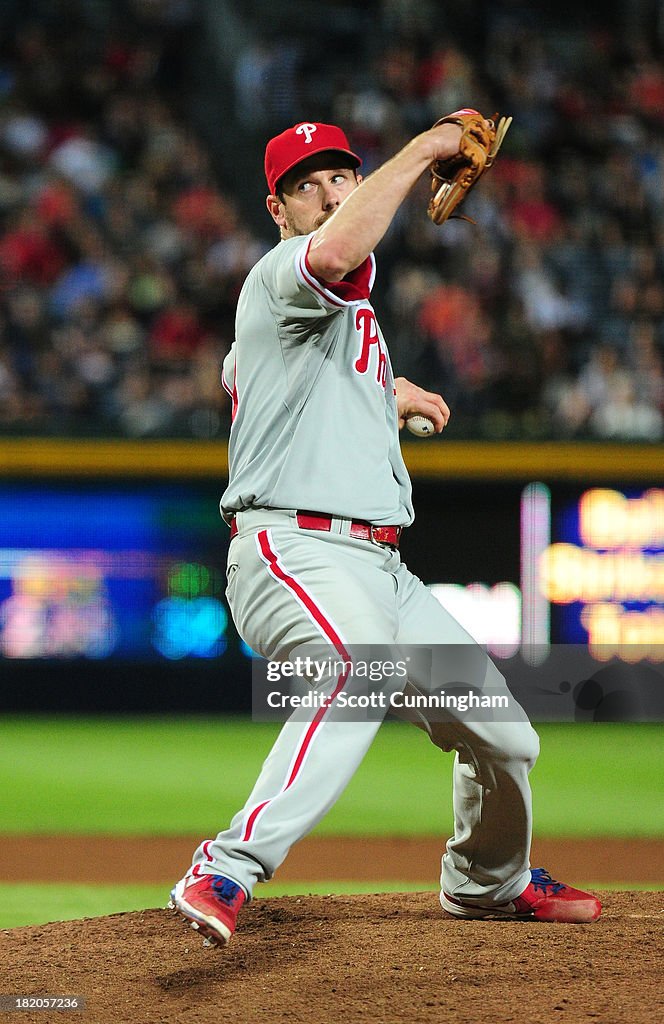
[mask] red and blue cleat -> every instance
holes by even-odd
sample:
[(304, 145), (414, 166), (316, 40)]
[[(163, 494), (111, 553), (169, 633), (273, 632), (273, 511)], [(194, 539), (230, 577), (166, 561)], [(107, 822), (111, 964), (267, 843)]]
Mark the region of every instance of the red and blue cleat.
[(601, 902), (590, 894), (554, 880), (543, 868), (531, 869), (531, 881), (521, 895), (506, 904), (490, 905), (456, 897), (442, 891), (440, 897), (441, 905), (446, 912), (458, 918), (475, 919), (488, 917), (568, 923), (589, 923), (598, 919), (601, 913)]
[(226, 945), (234, 933), (238, 914), (246, 899), (246, 894), (240, 886), (225, 876), (207, 874), (197, 878), (190, 875), (178, 882), (171, 892), (170, 907), (179, 911), (192, 927), (201, 933), (209, 944)]

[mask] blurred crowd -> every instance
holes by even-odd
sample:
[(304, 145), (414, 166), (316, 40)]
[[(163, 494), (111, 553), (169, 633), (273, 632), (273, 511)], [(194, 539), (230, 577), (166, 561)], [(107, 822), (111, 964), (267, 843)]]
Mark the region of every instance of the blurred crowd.
[[(368, 173), (417, 132), (461, 105), (513, 115), (514, 122), (498, 161), (462, 208), (470, 218), (435, 228), (424, 215), (429, 184), (424, 178), (405, 203), (380, 247), (375, 299), (398, 373), (444, 395), (453, 411), (450, 432), (485, 438), (607, 438), (656, 441), (664, 435), (664, 75), (662, 41), (647, 23), (622, 27), (619, 19), (556, 24), (518, 0), (463, 5), (464, 15), (441, 30), (439, 5), (427, 0), (386, 0), (369, 5), (374, 31), (364, 32), (367, 5), (340, 5), (336, 40), (293, 30), (260, 35), (261, 4), (246, 4), (257, 24), (235, 56), (228, 118), (255, 153), (258, 178), (265, 138), (299, 119), (334, 120), (344, 126)], [(235, 301), (246, 272), (276, 239), (271, 221), (245, 210), (242, 181), (219, 183), (212, 138), (193, 131), (183, 98), (182, 47), (201, 10), (183, 0), (132, 0), (129, 17), (96, 33), (72, 16), (58, 32), (44, 18), (21, 18), (2, 48), (0, 74), (0, 430), (214, 438), (228, 431), (228, 405), (219, 381), (220, 362), (232, 342)]]
[(171, 98), (178, 52), (169, 50), (172, 22), (121, 24), (114, 33), (91, 33), (87, 19), (78, 23), (70, 16), (64, 23), (35, 18), (19, 25), (0, 71), (0, 331), (0, 427), (68, 434), (106, 433), (135, 436), (179, 435), (211, 438), (228, 430), (225, 396), (219, 384), (219, 366), (232, 338), (235, 301), (246, 272), (266, 248), (244, 228), (234, 198), (218, 188), (209, 152)]

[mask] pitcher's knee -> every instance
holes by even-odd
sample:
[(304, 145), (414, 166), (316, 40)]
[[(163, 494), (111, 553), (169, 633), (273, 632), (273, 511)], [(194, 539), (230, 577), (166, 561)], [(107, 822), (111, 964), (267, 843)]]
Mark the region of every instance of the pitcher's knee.
[(518, 756), (522, 761), (526, 762), (529, 770), (534, 766), (539, 755), (540, 749), (540, 741), (537, 733), (530, 723), (524, 723), (520, 731)]
[(538, 735), (530, 723), (525, 721), (523, 722), (505, 724), (493, 731), (487, 744), (489, 756), (492, 760), (515, 763), (519, 762), (525, 764), (528, 770), (532, 769), (537, 759), (540, 747)]

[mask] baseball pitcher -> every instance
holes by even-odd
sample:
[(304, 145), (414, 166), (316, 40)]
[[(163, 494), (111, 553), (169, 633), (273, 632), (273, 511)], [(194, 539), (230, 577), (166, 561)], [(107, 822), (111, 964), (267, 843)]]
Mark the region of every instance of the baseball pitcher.
[[(311, 644), (327, 650), (347, 669), (315, 683), (326, 699), (307, 719), (296, 713), (285, 723), (246, 802), (223, 832), (202, 842), (185, 877), (172, 889), (172, 905), (212, 943), (227, 944), (244, 901), (250, 900), (256, 884), (270, 879), (296, 841), (311, 831), (344, 790), (374, 738), (381, 720), (345, 721), (335, 714), (335, 704), (349, 684), (355, 646), (379, 645), (385, 652), (420, 644), (465, 651), (465, 681), (478, 692), (508, 693), (505, 681), (492, 662), (401, 560), (398, 542), (413, 520), (410, 480), (400, 451), (399, 430), (410, 417), (419, 417), (440, 434), (450, 412), (443, 398), (393, 374), (389, 352), (370, 300), (376, 267), (373, 252), (420, 175), (430, 170), (433, 190), (428, 214), (442, 224), (496, 154), (507, 127), (466, 108), (440, 120), (363, 180), (359, 160), (339, 126), (303, 121), (270, 140), (266, 149), (267, 207), (281, 238), (250, 272), (238, 300), (235, 341), (223, 367), (223, 381), (232, 399), (228, 486), (221, 499), (221, 514), (230, 528), (227, 597), (238, 631), (251, 648), (270, 660), (284, 662)], [(519, 707), (509, 721), (481, 720), (452, 712), (445, 720), (420, 712), (416, 722), (442, 750), (454, 750), (454, 832), (442, 854), (441, 908), (458, 918), (494, 917), (579, 922), (595, 921), (602, 907), (593, 896), (554, 880), (545, 869), (530, 869), (531, 797), (528, 776), (538, 754), (538, 737)], [(404, 685), (415, 694), (430, 691), (431, 682), (415, 658)]]

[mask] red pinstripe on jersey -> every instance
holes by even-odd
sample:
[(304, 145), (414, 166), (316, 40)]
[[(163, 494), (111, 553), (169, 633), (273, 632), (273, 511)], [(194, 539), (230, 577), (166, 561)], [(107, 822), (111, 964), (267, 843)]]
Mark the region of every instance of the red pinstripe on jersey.
[[(276, 549), (269, 529), (263, 529), (256, 536), (256, 542), (259, 554), (273, 577), (296, 599), (322, 635), (344, 662), (345, 666), (344, 672), (340, 675), (332, 693), (317, 711), (312, 721), (308, 724), (290, 765), (281, 792), (285, 792), (297, 779), (326, 713), (334, 699), (343, 688), (347, 680), (351, 665), (351, 660), (338, 630), (300, 580), (285, 568)], [(252, 809), (246, 820), (242, 838), (245, 842), (252, 837), (258, 818), (272, 800), (268, 799)]]
[(231, 388), (226, 380), (223, 365), (222, 368), (221, 381), (224, 388), (231, 398), (232, 400), (231, 419), (234, 420), (237, 413), (238, 403), (237, 378), (237, 366), (236, 362), (237, 358), (237, 353), (235, 353), (235, 357), (233, 363), (233, 383)]

